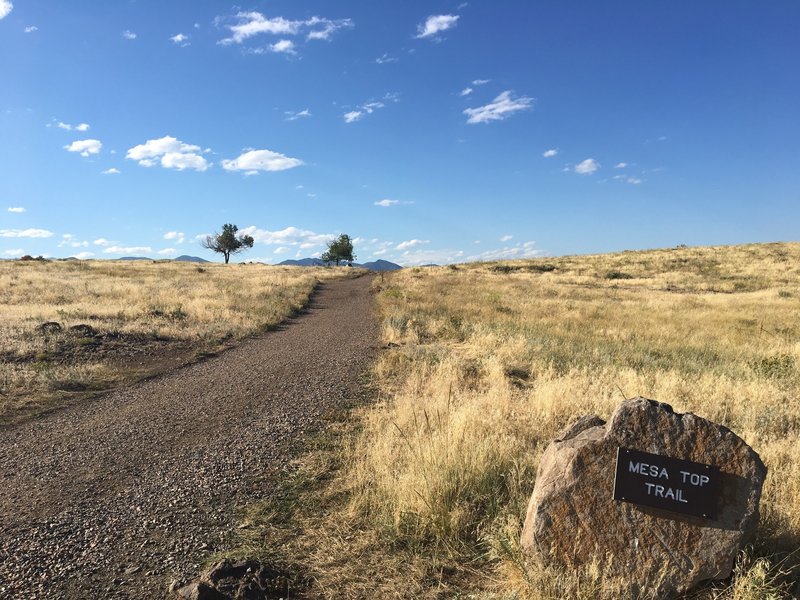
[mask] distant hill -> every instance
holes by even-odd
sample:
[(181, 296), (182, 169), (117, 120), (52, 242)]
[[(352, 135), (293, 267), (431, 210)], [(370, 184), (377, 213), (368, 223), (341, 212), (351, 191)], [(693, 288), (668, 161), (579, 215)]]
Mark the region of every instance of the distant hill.
[(399, 270), (403, 268), (399, 265), (385, 260), (379, 259), (379, 260), (372, 262), (365, 263), (359, 266), (370, 270), (379, 271), (390, 271)]
[[(385, 260), (380, 259), (376, 261), (362, 264), (354, 263), (352, 267), (358, 267), (376, 271), (390, 271), (402, 269), (401, 266)], [(285, 260), (278, 264), (278, 266), (302, 266), (306, 267), (311, 266), (324, 266), (327, 264), (317, 258), (303, 258), (305, 259), (293, 260)]]
[(209, 263), (210, 261), (199, 257), (186, 255), (181, 255), (172, 260), (177, 261), (184, 262), (203, 263)]
[(148, 260), (152, 260), (151, 258), (147, 257), (121, 257), (116, 260), (127, 261)]
[(325, 266), (324, 262), (317, 258), (303, 258), (305, 259), (293, 260), (286, 260), (279, 263), (278, 262), (278, 266), (301, 266), (305, 267), (312, 266)]

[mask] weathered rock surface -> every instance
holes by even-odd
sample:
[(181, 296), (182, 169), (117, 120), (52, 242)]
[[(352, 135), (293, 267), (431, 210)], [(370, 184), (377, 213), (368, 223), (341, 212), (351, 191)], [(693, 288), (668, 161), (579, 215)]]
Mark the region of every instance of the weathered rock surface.
[[(547, 562), (573, 567), (587, 565), (597, 558), (604, 564), (611, 558), (608, 574), (625, 578), (633, 597), (668, 598), (686, 591), (704, 580), (726, 578), (731, 574), (737, 552), (753, 535), (758, 524), (758, 506), (766, 469), (756, 452), (727, 428), (691, 414), (676, 414), (669, 405), (642, 398), (622, 402), (607, 424), (597, 417), (582, 417), (547, 448), (540, 465), (521, 540), (523, 547)], [(613, 495), (617, 447), (627, 448), (717, 466), (721, 473), (721, 491), (716, 520), (707, 520), (614, 500)]]
[(196, 581), (176, 591), (176, 598), (182, 600), (265, 600), (275, 598), (291, 597), (306, 586), (307, 582), (270, 567), (255, 560), (243, 560), (235, 561), (226, 558), (216, 563)]
[(181, 600), (231, 600), (228, 596), (222, 594), (214, 588), (203, 582), (195, 582), (181, 588), (177, 592), (177, 598)]

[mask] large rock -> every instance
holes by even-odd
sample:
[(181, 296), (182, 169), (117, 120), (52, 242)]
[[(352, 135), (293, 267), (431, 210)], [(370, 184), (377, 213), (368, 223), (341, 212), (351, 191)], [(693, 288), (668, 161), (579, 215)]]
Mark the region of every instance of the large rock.
[[(585, 566), (597, 558), (604, 566), (610, 560), (606, 573), (627, 581), (632, 597), (668, 598), (683, 592), (705, 580), (726, 578), (730, 575), (738, 551), (755, 533), (759, 520), (758, 505), (766, 469), (756, 452), (727, 428), (691, 414), (676, 414), (669, 405), (642, 398), (622, 402), (607, 424), (597, 417), (582, 417), (547, 448), (540, 465), (521, 540), (523, 548), (549, 563), (568, 567)], [(719, 467), (721, 486), (716, 519), (709, 520), (613, 500), (616, 457), (618, 447), (687, 460)]]

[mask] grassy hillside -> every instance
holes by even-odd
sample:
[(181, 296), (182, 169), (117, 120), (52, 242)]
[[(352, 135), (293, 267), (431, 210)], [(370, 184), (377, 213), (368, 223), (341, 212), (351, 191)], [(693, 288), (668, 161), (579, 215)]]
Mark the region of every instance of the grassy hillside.
[(358, 430), (337, 461), (306, 469), (313, 477), (338, 464), (335, 481), (304, 500), (316, 507), (303, 526), (313, 543), (303, 543), (302, 531), (294, 529), (289, 551), (318, 582), (321, 597), (367, 597), (378, 590), (387, 597), (448, 597), (465, 592), (500, 598), (619, 598), (616, 583), (603, 577), (602, 564), (578, 574), (545, 569), (525, 559), (517, 544), (541, 453), (557, 432), (580, 415), (594, 413), (607, 418), (622, 399), (640, 395), (669, 403), (678, 411), (690, 411), (730, 427), (757, 450), (770, 470), (763, 494), (760, 534), (738, 565), (736, 579), (699, 590), (697, 598), (753, 599), (783, 597), (798, 575), (800, 527), (800, 243), (709, 248), (681, 248), (617, 254), (409, 269), (376, 279), (385, 348), (374, 372), (380, 402), (364, 412)]
[[(142, 261), (1, 261), (0, 270), (0, 422), (18, 419), (134, 378), (170, 368), (264, 328), (273, 326), (304, 305), (318, 279), (341, 276), (343, 270), (305, 269), (259, 265), (232, 265)], [(40, 329), (45, 322), (57, 322), (61, 331)]]

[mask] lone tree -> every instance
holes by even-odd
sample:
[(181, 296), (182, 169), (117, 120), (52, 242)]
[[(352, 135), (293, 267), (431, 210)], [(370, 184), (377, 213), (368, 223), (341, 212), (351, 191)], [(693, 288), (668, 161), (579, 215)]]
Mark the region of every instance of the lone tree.
[(345, 234), (341, 234), (338, 238), (334, 238), (327, 243), (328, 250), (321, 255), (321, 260), (327, 263), (335, 262), (338, 267), (341, 261), (346, 261), (350, 267), (356, 258), (353, 252), (353, 242), (349, 235)]
[(254, 244), (254, 238), (248, 235), (237, 235), (238, 227), (232, 224), (224, 224), (221, 233), (215, 233), (206, 237), (201, 243), (202, 247), (224, 255), (225, 264), (228, 264), (231, 255), (244, 251), (245, 249), (252, 248)]

